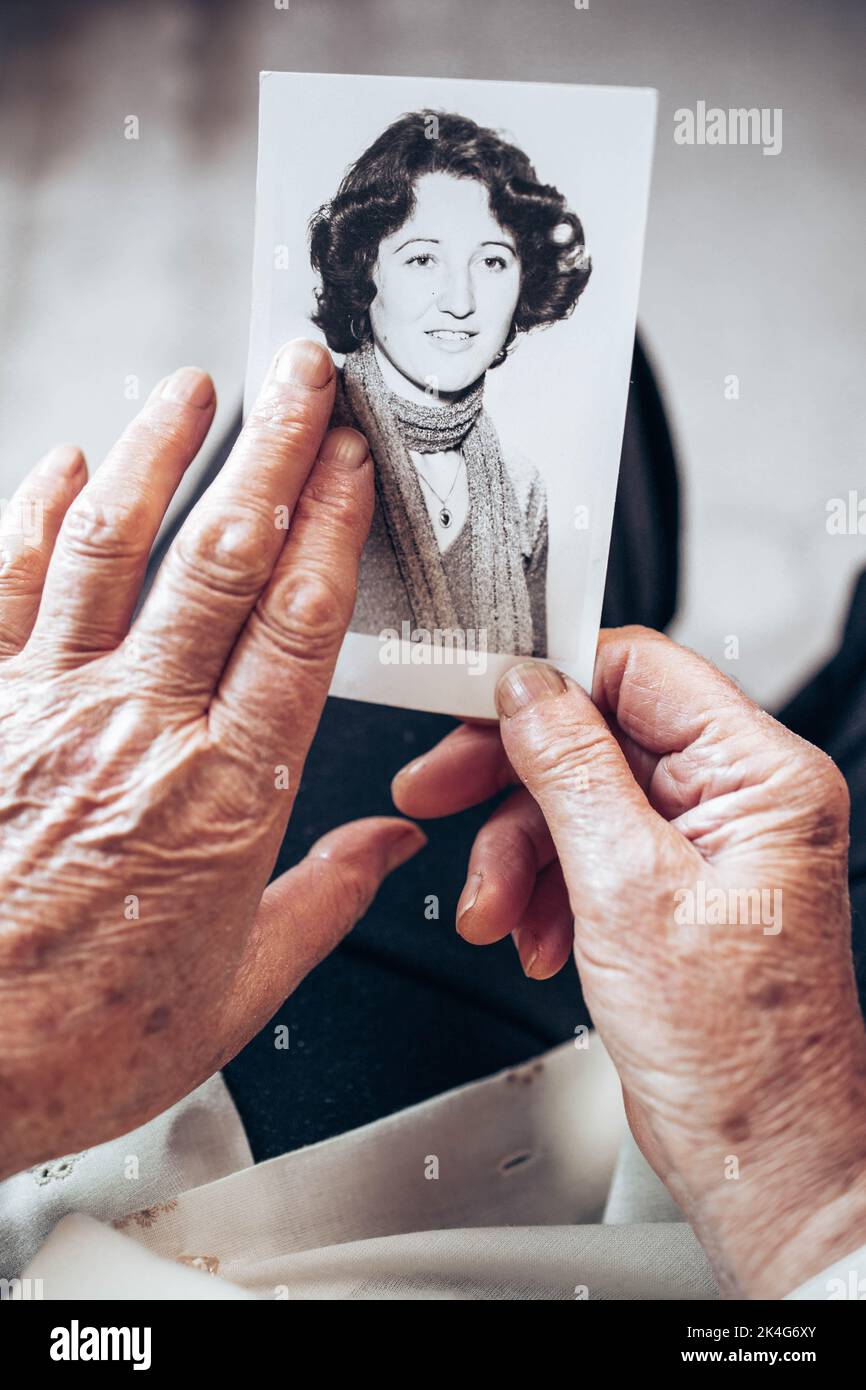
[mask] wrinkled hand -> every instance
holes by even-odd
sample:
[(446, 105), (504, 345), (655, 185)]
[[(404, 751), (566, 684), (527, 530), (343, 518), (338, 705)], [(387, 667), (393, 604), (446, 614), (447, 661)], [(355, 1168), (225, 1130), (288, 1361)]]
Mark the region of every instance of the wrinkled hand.
[(207, 433), (216, 407), (212, 382), (189, 367), (162, 381), (90, 482), (78, 449), (54, 449), (27, 478), (5, 513), (0, 545), (0, 1175), (126, 1133), (185, 1095), (234, 1055), (359, 918), (384, 876), (424, 843), (419, 829), (395, 818), (360, 821), (324, 836), (302, 863), (266, 889), (354, 601), (358, 562), (371, 517), (372, 467), (363, 437), (349, 429), (326, 431), (334, 395), (334, 367), (323, 349), (300, 342), (280, 354), (227, 464), (183, 526), (134, 625), (130, 627), (149, 552), (172, 494)]
[(830, 760), (758, 709), (732, 683), (700, 658), (651, 632), (633, 627), (601, 634), (592, 698), (547, 666), (524, 663), (505, 675), (499, 686), (500, 727), (463, 726), (394, 779), (394, 801), (408, 815), (427, 817), (453, 813), (521, 783), (496, 809), (475, 840), (457, 928), (470, 941), (483, 945), (512, 933), (526, 973), (542, 979), (556, 972), (574, 951), (587, 1006), (619, 1072), (635, 1138), (694, 1226), (726, 1292), (776, 1298), (866, 1241), (866, 1040), (853, 977), (847, 883), (848, 799), (844, 780)]

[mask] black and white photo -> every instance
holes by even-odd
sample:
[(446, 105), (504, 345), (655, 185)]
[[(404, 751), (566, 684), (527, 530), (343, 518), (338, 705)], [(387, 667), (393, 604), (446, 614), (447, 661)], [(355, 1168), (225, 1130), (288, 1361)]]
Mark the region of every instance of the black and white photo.
[[(375, 467), (376, 498), (353, 617), (332, 688), (335, 694), (466, 715), (491, 714), (494, 680), (516, 656), (551, 657), (585, 681), (589, 678), (600, 609), (630, 360), (654, 122), (653, 92), (497, 83), (267, 73), (262, 76), (253, 318), (248, 391), (254, 391), (279, 340), (317, 332), (339, 362), (334, 423), (354, 426), (366, 436)], [(296, 139), (304, 108), (334, 112), (318, 135)]]

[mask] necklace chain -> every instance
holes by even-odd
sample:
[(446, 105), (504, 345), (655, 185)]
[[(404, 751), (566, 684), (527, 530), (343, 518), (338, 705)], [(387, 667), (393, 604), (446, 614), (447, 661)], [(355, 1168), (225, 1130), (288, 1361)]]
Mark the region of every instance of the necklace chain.
[(416, 465), (416, 469), (420, 478), (427, 486), (443, 507), (446, 507), (449, 499), (455, 488), (463, 462), (462, 454), (458, 459), (458, 463), (452, 483), (444, 498), (439, 494), (426, 477), (418, 465)]

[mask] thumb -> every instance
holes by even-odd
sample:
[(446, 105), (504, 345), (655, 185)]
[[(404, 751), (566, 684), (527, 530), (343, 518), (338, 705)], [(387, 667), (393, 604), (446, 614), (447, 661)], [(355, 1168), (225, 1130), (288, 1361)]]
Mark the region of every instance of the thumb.
[[(651, 886), (666, 842), (680, 839), (669, 825), (653, 810), (633, 774), (617, 740), (593, 701), (575, 682), (552, 667), (539, 662), (525, 662), (511, 668), (499, 681), (496, 694), (502, 741), (513, 769), (541, 807), (560, 859), (574, 917), (609, 920), (619, 907), (634, 916), (634, 884)], [(626, 904), (623, 889), (628, 885), (630, 902)]]
[(241, 962), (226, 1028), (236, 1052), (271, 1017), (302, 979), (337, 946), (370, 906), (384, 878), (426, 845), (426, 835), (411, 821), (389, 817), (371, 817), (339, 826), (317, 841), (299, 864), (276, 879), (264, 891)]

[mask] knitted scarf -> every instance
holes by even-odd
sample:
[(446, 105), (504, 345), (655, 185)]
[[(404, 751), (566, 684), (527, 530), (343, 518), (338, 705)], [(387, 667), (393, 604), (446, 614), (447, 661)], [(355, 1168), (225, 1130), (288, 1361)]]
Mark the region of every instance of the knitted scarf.
[(461, 615), (456, 611), (418, 475), (408, 452), (434, 453), (460, 449), (466, 466), (474, 623), (487, 631), (487, 649), (493, 652), (531, 654), (533, 647), (532, 619), (520, 545), (521, 525), (515, 493), (503, 461), (496, 430), (483, 409), (483, 377), (456, 400), (429, 406), (409, 401), (390, 391), (384, 381), (371, 341), (346, 357), (335, 419), (354, 425), (366, 436), (376, 467), (376, 486), (384, 523), (409, 600), (416, 628), (459, 628)]

